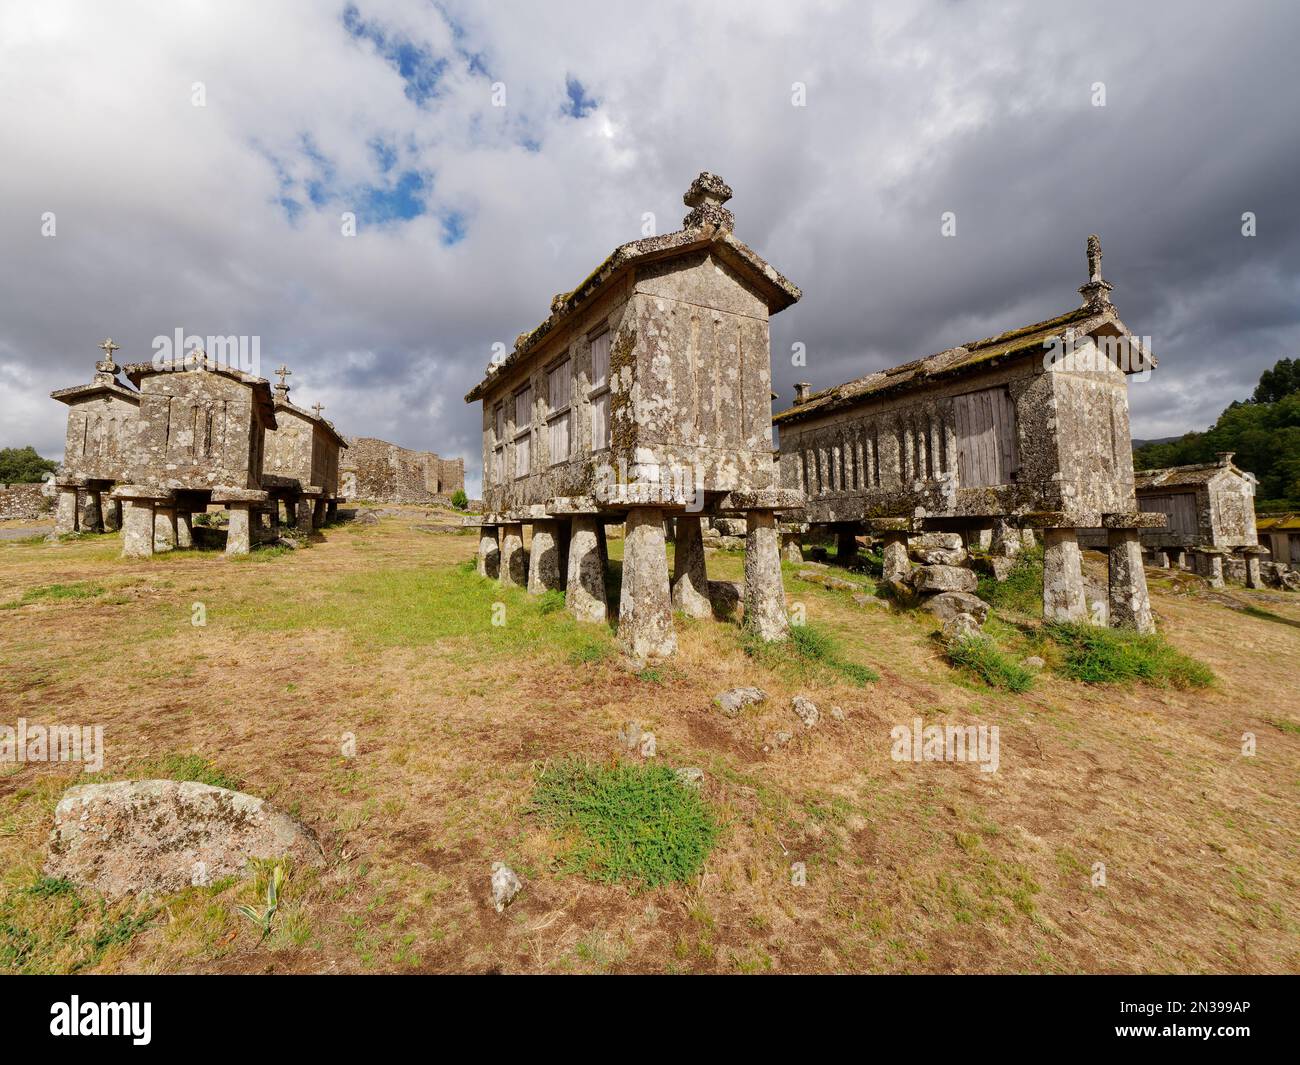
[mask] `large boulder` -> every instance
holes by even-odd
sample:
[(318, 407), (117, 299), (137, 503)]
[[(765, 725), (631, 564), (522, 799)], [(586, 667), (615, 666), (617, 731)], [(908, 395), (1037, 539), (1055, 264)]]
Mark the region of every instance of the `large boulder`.
[(111, 899), (129, 894), (164, 895), (244, 872), (249, 859), (287, 858), (306, 864), (323, 864), (323, 849), (309, 829), (291, 816), (273, 810), (257, 797), (196, 782), (145, 780), (75, 786), (67, 791), (57, 805), (45, 873), (90, 888)]
[(960, 534), (951, 532), (927, 532), (908, 537), (909, 548), (920, 551), (929, 550), (945, 550), (949, 551), (964, 550), (963, 540)]
[(919, 563), (931, 565), (959, 565), (967, 561), (968, 555), (965, 549), (960, 547), (954, 549), (918, 547), (909, 545), (911, 557)]
[(935, 614), (940, 620), (945, 622), (960, 614), (970, 614), (982, 625), (986, 622), (990, 612), (988, 603), (976, 596), (967, 592), (951, 591), (938, 594), (928, 599), (924, 604), (924, 608)]
[(919, 593), (935, 593), (951, 591), (973, 592), (977, 586), (978, 582), (976, 575), (972, 570), (956, 566), (940, 565), (917, 566), (913, 576), (913, 587)]

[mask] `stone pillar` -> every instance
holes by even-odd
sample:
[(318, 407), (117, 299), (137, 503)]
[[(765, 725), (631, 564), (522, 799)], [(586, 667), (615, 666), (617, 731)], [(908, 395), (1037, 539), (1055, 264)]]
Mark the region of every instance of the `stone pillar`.
[(154, 552), (154, 518), (153, 505), (151, 501), (140, 499), (128, 499), (123, 502), (123, 557), (134, 558), (151, 557)]
[(911, 565), (908, 555), (908, 538), (906, 533), (893, 531), (882, 533), (883, 544), (882, 551), (882, 581), (887, 584), (904, 586), (910, 581)]
[(493, 525), (481, 525), (480, 529), (479, 544), (477, 556), (477, 571), (480, 576), (496, 580), (499, 574), (500, 556), (500, 550), (498, 540), (498, 528)]
[(1185, 570), (1188, 568), (1187, 553), (1182, 549), (1176, 549), (1173, 553), (1173, 567), (1179, 570)]
[(619, 643), (633, 658), (666, 657), (676, 652), (676, 640), (672, 619), (670, 584), (663, 527), (663, 510), (657, 507), (633, 507), (626, 520), (618, 635)]
[(709, 596), (701, 518), (698, 514), (683, 514), (676, 519), (674, 565), (672, 584), (672, 608), (694, 618), (708, 618), (713, 615)]
[(287, 499), (280, 499), (276, 503), (278, 517), (280, 524), (285, 525), (291, 524), (295, 519), (295, 515), (292, 510), (290, 501)]
[(609, 566), (608, 543), (606, 524), (603, 519), (597, 522), (596, 531), (601, 562), (602, 571), (608, 572)]
[(566, 608), (577, 620), (591, 622), (605, 622), (607, 615), (607, 608), (604, 577), (605, 573), (597, 531), (599, 519), (587, 516), (575, 516), (571, 522), (566, 590)]
[(176, 512), (173, 506), (156, 504), (154, 508), (154, 552), (167, 552), (172, 550), (177, 546)]
[(1246, 573), (1246, 587), (1254, 589), (1264, 588), (1260, 563), (1260, 555), (1249, 550), (1245, 555)]
[(59, 535), (69, 534), (77, 531), (78, 521), (77, 490), (75, 486), (59, 486), (56, 507), (55, 533)]
[(1037, 544), (1037, 540), (1033, 528), (1025, 528), (1021, 530), (1022, 549), (1033, 549)]
[(560, 564), (560, 553), (556, 530), (557, 521), (552, 520), (540, 520), (532, 522), (532, 537), (526, 588), (530, 594), (539, 595), (551, 590), (561, 590), (564, 586), (565, 577)]
[(328, 501), (326, 517), (328, 522), (336, 522), (338, 513), (338, 500), (333, 498)]
[(1019, 555), (1023, 547), (1020, 531), (1009, 522), (1000, 518), (995, 524), (992, 533), (992, 552), (1007, 558), (1014, 558)]
[(101, 496), (101, 526), (105, 532), (114, 532), (119, 530), (122, 524), (121, 511), (121, 502), (104, 492)]
[(307, 534), (311, 532), (313, 517), (313, 502), (310, 497), (299, 495), (296, 502), (296, 528), (300, 533)]
[(1043, 616), (1046, 621), (1084, 623), (1089, 621), (1082, 570), (1082, 559), (1075, 528), (1054, 528), (1044, 530)]
[(312, 522), (313, 528), (319, 529), (325, 524), (326, 516), (326, 501), (323, 497), (319, 497), (314, 501)]
[(786, 609), (780, 562), (779, 533), (775, 512), (766, 510), (750, 510), (746, 516), (747, 524), (744, 569), (744, 627), (766, 641), (782, 640), (789, 636), (789, 621)]
[(192, 521), (192, 512), (186, 507), (180, 507), (175, 512), (176, 547), (181, 548), (191, 548), (193, 544)]
[(250, 504), (232, 501), (227, 503), (228, 517), (228, 533), (225, 551), (226, 556), (248, 555), (251, 548), (251, 527)]
[(787, 533), (782, 535), (781, 557), (783, 562), (794, 564), (802, 564), (804, 560), (801, 541), (801, 535), (797, 533)]
[(857, 557), (858, 551), (857, 531), (855, 527), (845, 528), (841, 527), (837, 529), (837, 563), (846, 566)]
[(985, 552), (992, 550), (994, 530), (992, 526), (985, 526), (969, 530), (967, 534), (967, 545)]
[(526, 559), (523, 543), (521, 523), (505, 523), (501, 528), (500, 561), (498, 579), (500, 584), (505, 587), (523, 587), (527, 584)]
[(1166, 551), (1157, 549), (1154, 553), (1154, 565), (1160, 568), (1166, 569), (1170, 569), (1170, 558)]
[(87, 488), (78, 521), (81, 531), (88, 532), (99, 532), (103, 530), (101, 504), (101, 494), (99, 489)]
[(1203, 560), (1204, 574), (1210, 587), (1215, 588), (1221, 588), (1225, 587), (1222, 555), (1216, 552), (1204, 552), (1202, 556)]
[(1154, 633), (1155, 629), (1142, 559), (1140, 536), (1138, 529), (1107, 529), (1108, 553), (1108, 609), (1110, 627), (1117, 628), (1131, 627), (1144, 634)]

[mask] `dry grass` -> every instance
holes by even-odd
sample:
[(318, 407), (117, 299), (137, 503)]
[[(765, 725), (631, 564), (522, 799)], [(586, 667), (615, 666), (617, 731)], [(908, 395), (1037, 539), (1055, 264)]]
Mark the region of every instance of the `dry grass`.
[[(946, 664), (929, 619), (857, 605), (849, 595), (790, 580), (790, 598), (856, 662), (882, 675), (865, 689), (831, 672), (810, 678), (746, 656), (733, 624), (679, 622), (680, 654), (671, 664), (636, 676), (621, 665), (606, 631), (577, 625), (520, 594), (500, 595), (465, 569), (475, 538), (420, 530), (418, 516), (328, 530), (309, 550), (233, 563), (208, 552), (124, 563), (111, 536), (51, 544), (0, 544), (0, 603), (20, 604), (0, 612), (0, 723), (55, 721), (105, 725), (108, 778), (145, 771), (213, 773), (298, 814), (319, 833), (330, 857), (326, 869), (292, 871), (267, 940), (235, 908), (259, 902), (268, 872), (157, 901), (156, 911), (110, 910), (40, 879), (53, 805), (76, 777), (61, 766), (0, 766), (0, 943), (22, 939), (26, 970), (161, 971), (1278, 972), (1300, 971), (1298, 855), (1300, 597), (1231, 591), (1241, 611), (1180, 578), (1153, 580), (1154, 602), (1169, 642), (1209, 664), (1219, 679), (1210, 691), (1081, 685), (1047, 671), (1021, 696), (986, 688)], [(647, 890), (592, 883), (563, 871), (570, 844), (526, 812), (540, 768), (574, 756), (609, 763), (626, 719), (656, 731), (661, 761), (700, 767), (721, 834), (697, 879)], [(914, 720), (1001, 727), (1001, 771), (984, 775), (973, 765), (891, 762), (889, 729)], [(502, 916), (488, 902), (490, 863), (500, 858), (521, 873), (526, 889)], [(716, 692), (741, 683), (767, 688), (770, 700), (728, 720), (711, 705)], [(801, 690), (822, 706), (822, 724), (805, 730), (788, 707)], [(1025, 619), (1011, 618), (998, 642), (1027, 652), (1037, 638)], [(740, 579), (739, 556), (710, 556), (711, 578)], [(791, 886), (791, 863), (806, 863), (807, 887)], [(207, 627), (190, 625), (194, 602), (206, 604)], [(1244, 732), (1258, 737), (1255, 757), (1240, 754)], [(356, 735), (356, 757), (341, 757), (343, 734)], [(1095, 862), (1105, 863), (1107, 886), (1090, 885)], [(506, 626), (491, 625), (495, 602), (505, 602)], [(778, 730), (795, 733), (786, 747), (769, 742)], [(40, 593), (55, 585), (89, 593)]]

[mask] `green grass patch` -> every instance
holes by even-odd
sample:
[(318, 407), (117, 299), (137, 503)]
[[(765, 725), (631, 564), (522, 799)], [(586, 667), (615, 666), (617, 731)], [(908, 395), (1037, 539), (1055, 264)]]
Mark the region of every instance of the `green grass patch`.
[(1126, 629), (1114, 629), (1084, 624), (1055, 623), (1046, 627), (1046, 632), (1062, 647), (1063, 655), (1057, 670), (1068, 678), (1089, 684), (1128, 683), (1141, 681), (1154, 686), (1187, 689), (1206, 688), (1214, 682), (1215, 676), (1209, 667), (1173, 647), (1157, 634), (1145, 635)]
[(741, 646), (748, 656), (766, 667), (778, 672), (793, 672), (805, 680), (819, 674), (833, 674), (859, 687), (864, 687), (879, 680), (879, 674), (868, 666), (849, 660), (843, 656), (841, 643), (833, 634), (818, 625), (791, 625), (789, 640), (770, 642), (764, 641), (748, 630), (740, 629)]
[(150, 923), (156, 912), (131, 902), (121, 903), (111, 907), (103, 901), (91, 903), (84, 900), (74, 885), (63, 879), (41, 877), (26, 886), (12, 886), (0, 899), (0, 973), (19, 974), (66, 974), (93, 967), (110, 947), (127, 942)]
[(1265, 718), (1266, 723), (1282, 732), (1294, 735), (1300, 735), (1300, 724), (1286, 719), (1276, 718)]
[(1041, 614), (1043, 569), (1041, 546), (1024, 549), (1003, 582), (985, 574), (979, 578), (976, 594), (996, 609), (1030, 615)]
[(1026, 692), (1033, 687), (1034, 673), (1020, 664), (1000, 648), (989, 635), (979, 634), (956, 639), (948, 643), (946, 652), (949, 659), (953, 664), (976, 676), (992, 687), (1016, 693)]
[(81, 783), (106, 783), (121, 779), (139, 780), (148, 779), (160, 779), (184, 782), (191, 781), (225, 789), (239, 791), (243, 784), (243, 779), (223, 770), (198, 754), (169, 753), (159, 757), (131, 763), (119, 774), (99, 773), (85, 775)]
[(681, 782), (670, 767), (655, 763), (606, 766), (575, 759), (547, 766), (538, 777), (528, 810), (561, 837), (567, 849), (560, 861), (560, 871), (603, 883), (626, 882), (636, 888), (651, 888), (675, 881), (689, 881), (698, 875), (720, 831), (713, 814), (699, 793)]
[(3, 605), (2, 609), (14, 609), (37, 601), (58, 601), (88, 599), (101, 595), (105, 590), (102, 585), (90, 582), (75, 582), (67, 584), (53, 584), (30, 589), (19, 598)]

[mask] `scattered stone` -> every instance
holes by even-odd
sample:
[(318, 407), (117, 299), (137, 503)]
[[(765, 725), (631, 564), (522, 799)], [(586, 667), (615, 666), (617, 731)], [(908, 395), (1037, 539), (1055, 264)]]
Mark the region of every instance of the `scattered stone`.
[(194, 782), (146, 780), (80, 785), (67, 790), (56, 807), (45, 875), (66, 879), (113, 899), (129, 894), (166, 895), (223, 877), (244, 875), (248, 860), (285, 858), (308, 864), (323, 864), (323, 850), (310, 829), (289, 815), (275, 811), (255, 796)]
[(820, 719), (820, 711), (814, 702), (803, 695), (796, 695), (792, 701), (792, 708), (796, 714), (807, 727), (811, 728), (816, 726)]
[(518, 876), (504, 862), (498, 861), (492, 864), (491, 885), (491, 894), (494, 907), (497, 913), (501, 913), (514, 899), (522, 889), (522, 884)]
[(846, 714), (840, 706), (833, 706), (830, 712), (830, 715), (832, 719), (838, 722), (843, 722), (846, 718)]
[(831, 589), (836, 590), (861, 591), (862, 585), (831, 573), (805, 569), (798, 571), (796, 575), (799, 579)]
[(824, 546), (819, 545), (811, 547), (810, 556), (813, 561), (824, 563), (828, 560), (828, 549)]
[(782, 747), (786, 745), (793, 739), (793, 735), (786, 731), (778, 731), (773, 735), (772, 740), (774, 746), (778, 747)]
[(947, 621), (959, 614), (968, 614), (974, 616), (981, 626), (986, 622), (990, 613), (990, 607), (985, 601), (970, 593), (959, 591), (952, 591), (938, 594), (928, 599), (924, 604), (924, 608), (934, 614), (942, 621)]
[(715, 701), (726, 716), (737, 716), (745, 706), (761, 703), (767, 699), (767, 694), (764, 690), (754, 687), (738, 687), (723, 692), (715, 697)]
[(646, 732), (641, 736), (638, 748), (638, 752), (642, 758), (652, 758), (656, 756), (656, 738), (654, 733), (650, 732)]
[(1023, 664), (1027, 669), (1040, 670), (1044, 669), (1046, 664), (1043, 658), (1036, 656), (1031, 656), (1024, 659)]
[(862, 592), (852, 595), (853, 602), (860, 607), (867, 608), (882, 608), (888, 610), (891, 606), (890, 601), (885, 599)]
[(628, 751), (636, 750), (641, 742), (643, 733), (639, 721), (627, 721), (618, 734), (619, 744)]
[(379, 518), (374, 510), (370, 510), (366, 509), (357, 511), (353, 520), (356, 524), (371, 525), (379, 523)]
[(977, 577), (973, 571), (962, 567), (943, 565), (918, 566), (913, 577), (913, 585), (917, 592), (946, 592), (950, 591), (973, 592), (977, 586)]
[(909, 545), (911, 557), (917, 562), (930, 565), (942, 565), (955, 566), (966, 562), (968, 556), (966, 550), (960, 547), (955, 549), (918, 547), (913, 545)]
[(697, 767), (681, 767), (674, 770), (679, 781), (685, 786), (697, 789), (702, 787), (704, 776), (703, 770)]
[(921, 550), (940, 550), (955, 551), (964, 549), (964, 545), (960, 534), (951, 532), (935, 532), (931, 531), (913, 535), (909, 539), (909, 547)]
[(943, 623), (943, 634), (945, 641), (950, 642), (969, 638), (980, 634), (980, 624), (974, 616), (964, 613), (959, 613)]

